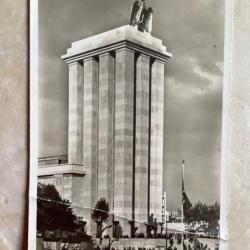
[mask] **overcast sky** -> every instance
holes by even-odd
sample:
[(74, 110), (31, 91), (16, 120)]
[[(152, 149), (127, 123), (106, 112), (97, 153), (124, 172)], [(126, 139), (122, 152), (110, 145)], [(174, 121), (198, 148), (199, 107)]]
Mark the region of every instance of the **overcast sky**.
[[(152, 35), (163, 40), (169, 51), (173, 54), (173, 58), (168, 62), (165, 68), (165, 112), (164, 149), (164, 188), (167, 192), (168, 209), (177, 209), (181, 202), (181, 160), (186, 159), (185, 174), (185, 185), (186, 191), (192, 203), (199, 201), (211, 203), (219, 199), (221, 122), (224, 30), (224, 0), (146, 0), (147, 6), (152, 6), (154, 10), (153, 29)], [(127, 24), (132, 0), (39, 0), (39, 7), (39, 153), (40, 157), (67, 153), (68, 85), (68, 71), (67, 66), (60, 58), (70, 46), (71, 42)]]

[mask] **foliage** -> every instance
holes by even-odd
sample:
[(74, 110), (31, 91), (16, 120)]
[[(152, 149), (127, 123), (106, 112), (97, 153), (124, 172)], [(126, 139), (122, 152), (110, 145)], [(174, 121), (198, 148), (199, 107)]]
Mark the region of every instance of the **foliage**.
[(191, 208), (187, 211), (187, 215), (185, 219), (188, 223), (195, 221), (204, 221), (210, 223), (208, 224), (216, 225), (218, 224), (220, 212), (220, 207), (218, 203), (216, 201), (214, 204), (210, 205), (200, 202), (198, 202)]
[(97, 230), (96, 235), (99, 239), (100, 237), (100, 246), (102, 243), (102, 235), (105, 230), (113, 226), (111, 225), (107, 226), (103, 228), (103, 223), (107, 222), (109, 217), (109, 205), (106, 199), (102, 198), (98, 200), (94, 209), (92, 213), (92, 218), (95, 222), (97, 225)]
[(94, 209), (92, 213), (92, 218), (95, 222), (96, 223), (100, 225), (107, 221), (109, 217), (109, 205), (107, 201), (103, 198), (102, 198), (98, 200)]
[(38, 183), (37, 196), (38, 197), (37, 202), (37, 230), (42, 233), (46, 230), (54, 230), (59, 229), (63, 231), (73, 231), (76, 226), (73, 221), (76, 220), (76, 216), (73, 213), (72, 209), (71, 204), (68, 200), (62, 199), (55, 187), (55, 186), (50, 184), (46, 185), (44, 184)]
[(145, 238), (144, 232), (143, 234), (142, 232), (138, 234), (137, 238)]

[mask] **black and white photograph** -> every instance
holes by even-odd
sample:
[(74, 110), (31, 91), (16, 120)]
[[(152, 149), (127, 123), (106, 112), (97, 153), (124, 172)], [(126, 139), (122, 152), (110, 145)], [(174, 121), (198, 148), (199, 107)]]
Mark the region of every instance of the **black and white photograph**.
[(225, 4), (224, 0), (71, 0), (38, 0), (38, 94), (37, 127), (38, 135), (37, 184), (36, 235), (36, 250), (220, 250), (221, 166), (222, 122)]

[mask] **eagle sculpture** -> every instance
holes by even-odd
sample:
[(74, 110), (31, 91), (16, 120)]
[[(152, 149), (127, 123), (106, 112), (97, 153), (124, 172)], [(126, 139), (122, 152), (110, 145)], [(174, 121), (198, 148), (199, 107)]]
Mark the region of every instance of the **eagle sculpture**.
[(141, 2), (137, 0), (137, 1), (134, 2), (131, 9), (130, 20), (129, 24), (133, 26), (136, 26), (139, 31), (150, 33), (152, 32), (152, 26), (153, 14), (153, 10), (151, 7), (147, 9), (146, 7), (145, 0), (141, 0)]

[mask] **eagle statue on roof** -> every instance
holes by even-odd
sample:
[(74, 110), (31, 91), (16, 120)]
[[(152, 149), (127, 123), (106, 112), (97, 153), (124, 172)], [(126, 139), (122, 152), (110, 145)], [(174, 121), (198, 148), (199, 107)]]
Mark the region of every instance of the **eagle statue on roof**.
[(136, 26), (138, 30), (142, 32), (146, 32), (151, 34), (152, 30), (152, 29), (153, 9), (151, 7), (147, 8), (146, 7), (145, 0), (141, 0), (141, 1), (136, 0), (133, 4), (131, 9), (130, 20), (129, 24), (133, 26)]

